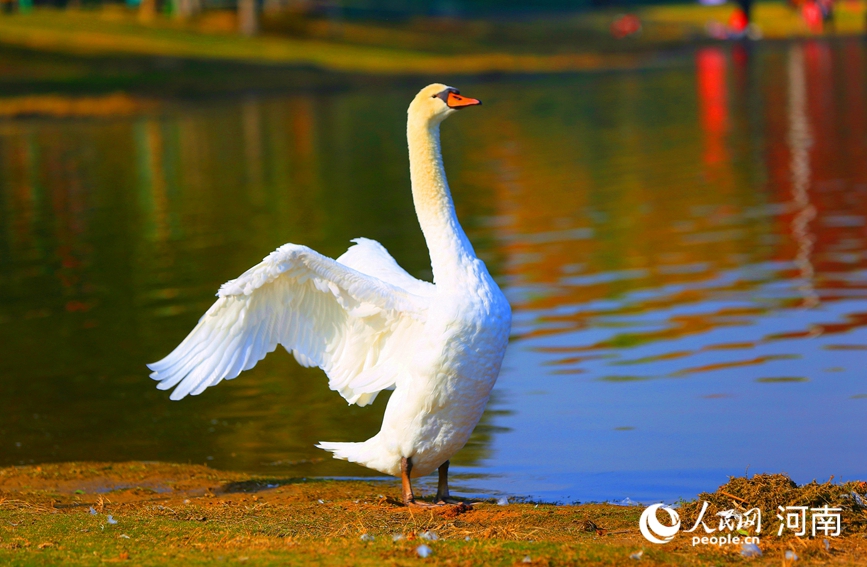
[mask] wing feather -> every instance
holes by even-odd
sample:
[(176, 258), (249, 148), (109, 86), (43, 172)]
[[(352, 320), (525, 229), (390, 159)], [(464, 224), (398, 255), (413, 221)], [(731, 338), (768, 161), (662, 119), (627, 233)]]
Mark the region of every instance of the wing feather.
[(350, 255), (350, 263), (364, 259), (367, 269), (388, 277), (389, 281), (323, 256), (303, 246), (288, 244), (273, 252), (258, 265), (221, 287), (216, 301), (177, 348), (161, 361), (149, 365), (160, 390), (175, 388), (170, 397), (174, 400), (199, 393), (225, 379), (232, 379), (251, 367), (281, 344), (303, 365), (321, 367), (329, 377), (329, 385), (351, 403), (369, 404), (379, 391), (392, 387), (403, 368), (400, 361), (413, 337), (420, 337), (428, 303), (423, 296), (431, 285), (414, 279), (402, 270), (377, 242), (364, 240), (350, 250), (361, 248), (361, 254)]
[(357, 238), (351, 241), (357, 244), (337, 259), (337, 261), (358, 271), (372, 276), (420, 296), (431, 296), (435, 290), (433, 284), (416, 279), (400, 267), (394, 259), (381, 244), (373, 240), (365, 238)]

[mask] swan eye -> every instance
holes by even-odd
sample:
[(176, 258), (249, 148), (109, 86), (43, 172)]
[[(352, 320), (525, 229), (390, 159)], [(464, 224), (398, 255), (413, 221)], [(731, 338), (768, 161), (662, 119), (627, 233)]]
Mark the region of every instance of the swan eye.
[(432, 96), (434, 97), (431, 98), (440, 98), (444, 103), (448, 104), (448, 97), (451, 92), (455, 92), (455, 89), (446, 89), (442, 91)]

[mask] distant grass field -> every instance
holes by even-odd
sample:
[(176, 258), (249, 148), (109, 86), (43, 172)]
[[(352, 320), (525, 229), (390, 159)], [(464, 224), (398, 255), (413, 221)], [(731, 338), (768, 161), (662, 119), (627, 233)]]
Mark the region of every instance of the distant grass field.
[(532, 54), (471, 50), (458, 54), (438, 53), (409, 47), (372, 45), (322, 39), (317, 37), (294, 38), (271, 35), (249, 38), (230, 33), (203, 32), (193, 27), (173, 25), (169, 22), (143, 25), (133, 17), (74, 11), (67, 12), (40, 11), (31, 14), (0, 17), (0, 43), (41, 50), (86, 55), (146, 55), (255, 63), (309, 66), (331, 71), (371, 74), (454, 74), (496, 72), (547, 72), (598, 67), (609, 63), (592, 53)]
[[(719, 6), (703, 6), (696, 4), (689, 5), (663, 5), (647, 7), (640, 12), (649, 26), (658, 28), (656, 34), (660, 36), (668, 34), (676, 38), (688, 30), (700, 34), (710, 20), (726, 23), (734, 9), (733, 3)], [(793, 37), (810, 37), (814, 35), (805, 25), (799, 13), (782, 2), (757, 2), (753, 9), (753, 21), (760, 28), (764, 38), (771, 39), (781, 39)], [(836, 2), (834, 23), (825, 27), (825, 35), (867, 35), (867, 20), (865, 20), (865, 9), (867, 5), (863, 0), (848, 1)]]
[[(643, 22), (642, 33), (619, 41), (610, 36), (609, 27), (616, 13), (607, 11), (538, 18), (526, 22), (441, 19), (419, 19), (397, 23), (349, 22), (296, 18), (288, 23), (279, 16), (264, 16), (265, 34), (250, 39), (233, 33), (233, 13), (213, 11), (187, 23), (165, 18), (142, 24), (134, 12), (115, 7), (98, 10), (38, 10), (29, 14), (0, 15), (0, 44), (50, 52), (95, 56), (153, 56), (248, 63), (291, 65), (347, 73), (378, 75), (448, 75), (510, 72), (543, 73), (639, 65), (641, 52), (697, 41), (708, 41), (704, 29), (709, 21), (726, 22), (734, 5), (707, 7), (694, 4), (640, 8), (636, 12)], [(780, 2), (765, 2), (755, 6), (755, 20), (767, 39), (810, 35), (799, 15)], [(865, 34), (865, 0), (839, 3), (834, 27), (826, 33), (840, 35)]]

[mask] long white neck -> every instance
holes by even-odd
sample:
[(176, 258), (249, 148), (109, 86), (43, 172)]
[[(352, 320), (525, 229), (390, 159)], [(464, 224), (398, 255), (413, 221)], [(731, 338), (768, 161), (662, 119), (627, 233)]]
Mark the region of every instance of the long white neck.
[(412, 191), (416, 213), (430, 253), (434, 283), (447, 285), (461, 278), (468, 261), (476, 257), (473, 248), (457, 219), (443, 165), (440, 144), (439, 123), (425, 120), (414, 120), (410, 117), (407, 130)]

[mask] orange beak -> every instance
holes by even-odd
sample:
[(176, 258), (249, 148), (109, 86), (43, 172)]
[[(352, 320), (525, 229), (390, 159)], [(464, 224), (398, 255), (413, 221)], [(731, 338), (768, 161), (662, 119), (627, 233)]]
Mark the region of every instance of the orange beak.
[(458, 109), (470, 106), (478, 105), (482, 104), (480, 100), (459, 95), (453, 92), (449, 92), (446, 103), (449, 108)]

